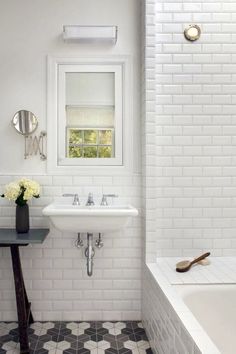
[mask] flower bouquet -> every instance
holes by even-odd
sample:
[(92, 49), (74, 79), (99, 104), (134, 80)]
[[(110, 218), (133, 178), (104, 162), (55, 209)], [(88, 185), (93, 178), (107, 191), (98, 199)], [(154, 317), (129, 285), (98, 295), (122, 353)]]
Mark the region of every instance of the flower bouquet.
[(5, 190), (1, 197), (5, 197), (6, 199), (14, 201), (17, 204), (16, 209), (16, 231), (19, 233), (27, 233), (29, 230), (29, 208), (27, 202), (34, 197), (35, 198), (40, 198), (40, 188), (39, 184), (35, 181), (23, 178), (18, 181), (12, 182), (5, 186)]

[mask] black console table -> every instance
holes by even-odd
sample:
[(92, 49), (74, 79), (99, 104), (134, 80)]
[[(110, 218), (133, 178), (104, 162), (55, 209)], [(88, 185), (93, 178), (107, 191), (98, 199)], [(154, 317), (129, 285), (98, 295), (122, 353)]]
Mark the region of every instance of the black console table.
[(27, 292), (25, 288), (23, 275), (21, 265), (19, 247), (22, 246), (26, 246), (30, 244), (42, 244), (49, 232), (49, 229), (32, 229), (27, 233), (23, 234), (19, 234), (13, 229), (6, 229), (0, 228), (0, 247), (10, 247), (13, 272), (14, 277), (16, 300), (18, 320), (19, 333), (20, 351), (23, 354), (29, 354), (28, 325), (34, 322), (31, 310), (31, 304), (28, 300)]

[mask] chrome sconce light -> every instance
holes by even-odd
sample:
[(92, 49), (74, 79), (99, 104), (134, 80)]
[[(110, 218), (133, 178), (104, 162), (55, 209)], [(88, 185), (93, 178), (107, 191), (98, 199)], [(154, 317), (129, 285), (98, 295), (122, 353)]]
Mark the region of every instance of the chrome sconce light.
[(195, 24), (193, 24), (189, 25), (184, 31), (184, 34), (185, 38), (189, 41), (195, 41), (199, 39), (201, 35), (201, 30), (199, 26)]
[(26, 159), (34, 155), (39, 155), (41, 160), (46, 160), (47, 158), (45, 152), (46, 135), (46, 131), (41, 131), (39, 135), (32, 135), (36, 130), (38, 126), (38, 120), (36, 116), (32, 112), (25, 110), (21, 110), (16, 112), (12, 119), (12, 124), (16, 131), (20, 134), (24, 136), (25, 140), (25, 147), (24, 158)]
[(118, 30), (117, 26), (91, 26), (71, 25), (64, 25), (63, 28), (63, 37), (65, 41), (71, 41), (85, 43), (102, 42), (100, 43), (116, 44), (117, 38), (117, 34)]

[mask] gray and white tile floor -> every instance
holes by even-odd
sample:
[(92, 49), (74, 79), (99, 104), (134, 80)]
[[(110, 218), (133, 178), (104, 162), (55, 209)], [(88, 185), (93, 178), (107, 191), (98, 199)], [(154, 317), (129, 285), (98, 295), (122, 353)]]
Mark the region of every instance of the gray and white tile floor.
[[(150, 346), (144, 329), (141, 322), (130, 321), (124, 322), (36, 322), (31, 325), (29, 329), (30, 352), (33, 354), (152, 354)], [(0, 354), (19, 354), (18, 331), (17, 323), (11, 322), (0, 322)]]

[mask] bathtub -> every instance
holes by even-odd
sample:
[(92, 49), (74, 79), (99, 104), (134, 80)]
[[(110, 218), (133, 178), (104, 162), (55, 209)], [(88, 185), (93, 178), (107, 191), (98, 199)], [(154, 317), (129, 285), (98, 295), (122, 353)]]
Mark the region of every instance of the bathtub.
[(236, 284), (218, 285), (203, 285), (177, 285), (173, 286), (184, 302), (211, 339), (216, 345), (222, 354), (236, 354)]
[(236, 354), (236, 285), (172, 285), (161, 268), (155, 263), (149, 263), (144, 266), (143, 279), (142, 310), (143, 323), (152, 349), (155, 354)]

